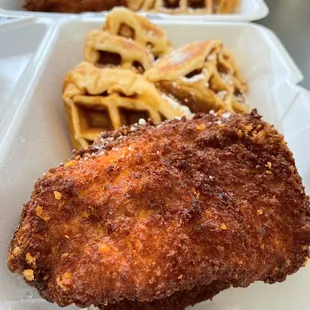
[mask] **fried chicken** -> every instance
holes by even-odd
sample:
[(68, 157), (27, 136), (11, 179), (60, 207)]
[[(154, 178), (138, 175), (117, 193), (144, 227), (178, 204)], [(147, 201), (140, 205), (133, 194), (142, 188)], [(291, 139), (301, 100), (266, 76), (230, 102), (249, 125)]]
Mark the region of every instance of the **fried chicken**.
[(159, 125), (153, 125), (124, 127), (118, 131), (105, 133), (92, 146), (77, 153), (73, 158), (50, 171), (37, 181), (30, 201), (25, 205), (19, 226), (10, 245), (8, 260), (10, 271), (23, 275), (28, 284), (36, 287), (42, 297), (63, 307), (72, 303), (82, 307), (93, 305), (106, 309), (182, 309), (186, 306), (209, 298), (229, 286), (246, 287), (257, 280), (272, 283), (281, 281), (304, 265), (309, 255), (308, 247), (310, 242), (309, 201), (306, 196), (292, 156), (281, 135), (254, 111), (247, 115), (197, 115), (191, 120), (186, 119), (167, 121)]
[(31, 11), (49, 12), (70, 13), (95, 12), (105, 10), (109, 10), (116, 6), (122, 6), (126, 4), (124, 0), (82, 0), (78, 1), (68, 0), (26, 0), (24, 7), (26, 10)]

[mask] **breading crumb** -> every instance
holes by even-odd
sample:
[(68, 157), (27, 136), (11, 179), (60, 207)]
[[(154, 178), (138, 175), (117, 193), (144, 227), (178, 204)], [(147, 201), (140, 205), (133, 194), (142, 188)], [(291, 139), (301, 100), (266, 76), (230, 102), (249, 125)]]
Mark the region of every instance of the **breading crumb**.
[(271, 175), (272, 173), (272, 171), (268, 170), (266, 170), (266, 174), (267, 174)]
[(202, 131), (206, 129), (206, 125), (204, 124), (197, 124), (196, 128), (198, 131)]
[(70, 272), (68, 272), (64, 273), (61, 277), (57, 277), (56, 281), (57, 285), (63, 289), (65, 291), (69, 290), (68, 289), (68, 285), (72, 284), (71, 283), (72, 275)]
[(242, 131), (239, 129), (237, 132), (238, 137), (241, 138), (243, 135)]
[(34, 279), (34, 271), (31, 269), (27, 269), (23, 271), (23, 275), (26, 280), (29, 281), (33, 281)]
[(227, 230), (228, 229), (226, 225), (223, 223), (222, 223), (220, 227), (222, 230)]
[(19, 247), (15, 247), (17, 248), (14, 248), (13, 252), (12, 250), (13, 255), (17, 256), (21, 254), (21, 249)]
[(70, 161), (68, 161), (64, 163), (64, 167), (67, 168), (71, 166), (76, 162), (72, 160)]
[(57, 200), (60, 200), (61, 199), (62, 195), (60, 192), (56, 191), (54, 191), (54, 195)]
[(50, 218), (49, 214), (45, 211), (44, 211), (42, 207), (38, 205), (36, 208), (36, 215), (40, 217), (42, 219), (47, 222), (51, 219)]
[(266, 167), (268, 167), (271, 171), (272, 167), (272, 163), (268, 161), (266, 165)]
[(35, 265), (36, 258), (31, 255), (30, 252), (27, 252), (26, 255), (26, 259), (27, 263), (31, 265), (31, 264)]
[(109, 245), (105, 243), (101, 243), (98, 249), (99, 251), (100, 252), (104, 254), (104, 253), (108, 253), (110, 251), (110, 247)]
[(263, 211), (261, 210), (257, 210), (257, 214), (260, 215), (264, 214), (263, 213)]
[(70, 238), (69, 235), (65, 235), (65, 238), (68, 239)]
[(90, 214), (90, 212), (84, 211), (82, 213), (82, 217), (85, 218), (89, 218)]

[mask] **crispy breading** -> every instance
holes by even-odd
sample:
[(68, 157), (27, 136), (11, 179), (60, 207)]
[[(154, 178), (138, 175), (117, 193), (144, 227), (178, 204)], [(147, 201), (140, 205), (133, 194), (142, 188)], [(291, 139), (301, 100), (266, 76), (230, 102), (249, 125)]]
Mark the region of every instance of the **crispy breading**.
[[(247, 115), (230, 115), (225, 113), (220, 117), (211, 114), (197, 115), (191, 120), (186, 119), (167, 121), (159, 125), (133, 126), (106, 133), (87, 149), (78, 152), (69, 162), (52, 169), (36, 183), (31, 199), (24, 207), (20, 225), (11, 243), (9, 252), (8, 265), (11, 271), (21, 274), (31, 268), (34, 276), (26, 277), (27, 283), (36, 287), (43, 297), (64, 306), (74, 303), (80, 307), (109, 305), (113, 309), (138, 309), (142, 302), (147, 308), (153, 304), (174, 305), (178, 309), (211, 297), (219, 291), (230, 286), (246, 287), (255, 281), (276, 282), (285, 280), (286, 276), (297, 271), (308, 260), (310, 238), (309, 201), (306, 196), (291, 153), (280, 134), (254, 111)], [(35, 213), (38, 205), (50, 216), (48, 222)], [(26, 257), (29, 252), (35, 259), (35, 264), (30, 264)]]
[(98, 11), (109, 10), (116, 6), (121, 6), (127, 4), (122, 0), (81, 0), (77, 1), (67, 0), (25, 0), (24, 8), (30, 11), (54, 12), (65, 13), (80, 13), (90, 11), (90, 12), (94, 11)]
[(179, 291), (166, 298), (154, 300), (150, 302), (143, 302), (124, 300), (118, 303), (114, 304), (109, 304), (106, 306), (101, 306), (100, 309), (103, 310), (183, 310), (187, 307), (206, 300), (212, 299), (215, 295), (231, 286), (230, 283), (227, 283), (219, 281), (215, 281), (210, 284), (206, 286), (202, 286), (198, 285), (190, 290), (186, 291)]

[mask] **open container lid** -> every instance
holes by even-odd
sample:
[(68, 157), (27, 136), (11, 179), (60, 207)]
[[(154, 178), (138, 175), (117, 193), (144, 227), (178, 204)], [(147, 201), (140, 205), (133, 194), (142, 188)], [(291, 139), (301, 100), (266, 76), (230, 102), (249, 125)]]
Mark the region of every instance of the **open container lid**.
[[(83, 50), (85, 35), (89, 30), (102, 27), (103, 19), (86, 19), (76, 18), (60, 21), (44, 19), (27, 18), (0, 25), (0, 41), (15, 36), (14, 45), (4, 45), (1, 51), (1, 61), (7, 65), (10, 71), (14, 71), (14, 66), (18, 66), (18, 61), (9, 55), (20, 55), (16, 58), (29, 59), (21, 73), (16, 79), (14, 87), (2, 88), (4, 98), (0, 105), (0, 110), (5, 111), (5, 117), (0, 118), (0, 179), (5, 180), (0, 187), (1, 207), (0, 228), (0, 310), (51, 310), (60, 308), (39, 298), (37, 292), (29, 287), (20, 279), (9, 272), (6, 265), (6, 258), (8, 245), (18, 221), (24, 203), (29, 199), (35, 180), (44, 172), (70, 157), (71, 151), (61, 94), (61, 86), (66, 72), (74, 68), (83, 58)], [(250, 85), (249, 102), (252, 108), (258, 108), (258, 112), (264, 115), (264, 119), (274, 124), (278, 130), (284, 134), (290, 148), (294, 154), (298, 170), (301, 175), (308, 194), (310, 193), (310, 126), (310, 93), (297, 85), (303, 77), (296, 65), (275, 35), (266, 28), (254, 24), (214, 22), (200, 24), (160, 20), (156, 23), (164, 28), (176, 47), (196, 40), (221, 39), (224, 43), (235, 55), (236, 61)], [(287, 279), (284, 283), (272, 285), (256, 283), (245, 289), (229, 289), (216, 296), (213, 300), (195, 306), (192, 310), (230, 310), (234, 309), (243, 310), (286, 310), (308, 308), (310, 301), (308, 290), (310, 283), (310, 267), (308, 266)], [(72, 310), (78, 308), (71, 306), (64, 309)], [(20, 31), (24, 31), (21, 36), (16, 36)]]
[[(147, 13), (142, 13), (140, 14), (146, 16), (151, 19), (176, 20), (199, 21), (252, 21), (261, 19), (268, 15), (269, 10), (264, 0), (241, 0), (239, 6), (234, 14), (207, 14), (203, 15), (199, 14), (182, 15), (178, 15)], [(7, 16), (14, 16), (19, 17), (24, 16), (48, 17), (52, 18), (71, 17), (76, 17), (78, 14), (50, 13), (42, 12), (32, 12), (23, 10), (23, 5), (25, 0), (0, 0), (0, 15)], [(94, 13), (86, 13), (80, 14), (86, 16), (90, 17), (94, 17), (100, 15), (106, 15), (108, 12)]]

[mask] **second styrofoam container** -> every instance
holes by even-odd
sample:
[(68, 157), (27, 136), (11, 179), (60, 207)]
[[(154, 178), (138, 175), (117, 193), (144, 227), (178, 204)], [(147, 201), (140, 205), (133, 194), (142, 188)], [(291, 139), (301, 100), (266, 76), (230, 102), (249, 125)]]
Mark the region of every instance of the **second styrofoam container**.
[[(41, 300), (36, 292), (28, 287), (22, 280), (9, 272), (6, 266), (6, 255), (9, 243), (20, 216), (23, 206), (29, 199), (35, 180), (50, 168), (68, 159), (71, 155), (71, 146), (67, 128), (65, 112), (61, 96), (62, 83), (67, 72), (83, 60), (84, 39), (88, 31), (94, 28), (101, 28), (103, 20), (77, 20), (64, 20), (53, 24), (52, 29), (49, 33), (49, 43), (38, 52), (32, 65), (35, 74), (30, 73), (20, 86), (17, 93), (10, 98), (9, 107), (20, 107), (13, 111), (14, 119), (10, 126), (4, 128), (0, 137), (0, 180), (5, 180), (0, 187), (1, 206), (0, 229), (0, 310), (31, 310), (50, 310), (59, 308)], [(249, 102), (251, 108), (257, 108), (267, 121), (274, 124), (285, 136), (297, 160), (297, 166), (309, 194), (310, 188), (310, 167), (308, 159), (310, 155), (309, 127), (310, 115), (309, 93), (295, 85), (302, 80), (302, 75), (274, 34), (265, 28), (256, 25), (219, 23), (198, 24), (157, 21), (159, 25), (164, 28), (175, 47), (197, 40), (221, 39), (227, 47), (233, 51), (236, 61), (249, 84)], [(283, 283), (270, 286), (262, 283), (256, 283), (245, 289), (230, 289), (216, 296), (213, 301), (197, 305), (192, 309), (225, 310), (276, 310), (307, 309), (310, 302), (308, 291), (310, 284), (310, 266), (303, 269)], [(71, 310), (76, 307), (70, 306)]]
[[(191, 20), (214, 21), (252, 21), (264, 18), (268, 14), (269, 10), (264, 0), (241, 0), (239, 6), (234, 14), (216, 15), (197, 15), (193, 14), (189, 15), (173, 15), (146, 13), (142, 13), (142, 15), (146, 15), (152, 19), (159, 19), (186, 20), (193, 21)], [(17, 16), (35, 16), (40, 17), (45, 16), (54, 18), (65, 17), (73, 17), (77, 14), (45, 13), (47, 12), (29, 12), (24, 10), (23, 7), (25, 0), (0, 0), (0, 15)], [(105, 13), (86, 13), (86, 15), (95, 16), (102, 14), (106, 15), (106, 11)]]

